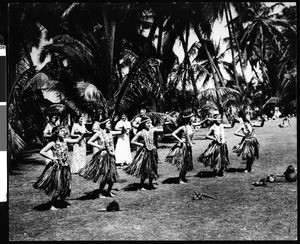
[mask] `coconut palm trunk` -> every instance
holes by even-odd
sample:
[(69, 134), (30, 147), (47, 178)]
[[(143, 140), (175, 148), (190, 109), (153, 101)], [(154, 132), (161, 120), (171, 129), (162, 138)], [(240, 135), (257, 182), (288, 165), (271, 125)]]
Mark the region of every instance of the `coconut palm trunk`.
[(109, 95), (107, 97), (109, 101), (112, 96), (111, 87), (113, 79), (113, 70), (114, 66), (113, 62), (114, 54), (115, 32), (116, 28), (116, 22), (112, 16), (112, 12), (110, 8), (106, 6), (104, 6), (103, 13), (103, 19), (105, 27), (105, 31), (106, 37), (105, 42), (107, 57), (106, 55), (107, 63), (106, 77), (108, 79), (106, 89), (107, 90), (102, 93)]
[(228, 6), (229, 5), (225, 4), (225, 13), (227, 25), (228, 30), (229, 34), (230, 45), (231, 51), (232, 61), (234, 76), (235, 81), (236, 85), (238, 85), (238, 81), (237, 77), (236, 66), (234, 54), (233, 43), (233, 39), (231, 30), (230, 26), (228, 10)]
[[(240, 62), (241, 69), (243, 80), (247, 80), (245, 78), (245, 75), (243, 67), (243, 61), (241, 53), (240, 45), (239, 44), (239, 40), (238, 42), (237, 37), (234, 24), (233, 23), (232, 13), (230, 7), (229, 3), (225, 3), (228, 5), (227, 10), (228, 8), (230, 22), (229, 23), (231, 24), (233, 37), (235, 41), (237, 50), (238, 51), (238, 55)], [(237, 81), (238, 83), (238, 80)]]

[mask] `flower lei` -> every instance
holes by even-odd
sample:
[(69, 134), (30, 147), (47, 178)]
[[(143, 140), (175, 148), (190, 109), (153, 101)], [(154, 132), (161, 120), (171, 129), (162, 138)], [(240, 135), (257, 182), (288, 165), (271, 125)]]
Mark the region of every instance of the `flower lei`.
[(151, 149), (155, 148), (153, 138), (153, 130), (150, 129), (149, 131), (143, 130), (143, 136), (145, 144), (146, 149), (149, 150), (153, 150)]

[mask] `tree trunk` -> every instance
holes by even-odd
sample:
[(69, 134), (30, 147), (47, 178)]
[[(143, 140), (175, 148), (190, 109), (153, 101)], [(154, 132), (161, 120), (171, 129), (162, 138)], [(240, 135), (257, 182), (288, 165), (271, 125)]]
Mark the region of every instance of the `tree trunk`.
[[(207, 48), (206, 44), (203, 40), (199, 42), (201, 42), (201, 43), (204, 47), (211, 66), (211, 68), (215, 82), (216, 87), (219, 87), (219, 83), (217, 82), (220, 82), (223, 87), (224, 85), (224, 83), (221, 76), (218, 72), (218, 70), (214, 63), (210, 54)], [(217, 79), (218, 77), (219, 79), (219, 80)]]
[(263, 81), (259, 78), (259, 76), (257, 72), (251, 63), (251, 57), (249, 61), (252, 71), (255, 73), (256, 78), (261, 82)]
[[(197, 36), (200, 42), (204, 47), (209, 60), (210, 64), (212, 68), (212, 72), (215, 82), (216, 96), (216, 100), (218, 101), (215, 101), (216, 105), (217, 105), (220, 112), (221, 116), (223, 116), (223, 109), (222, 107), (220, 98), (218, 93), (217, 90), (219, 87), (219, 86), (216, 73), (215, 73), (214, 69), (217, 70), (211, 57), (210, 53), (209, 53), (205, 42), (204, 42), (199, 30), (198, 31), (197, 25), (193, 22), (194, 29)], [(220, 77), (219, 76), (222, 86), (224, 86), (224, 84)]]
[(194, 78), (194, 73), (192, 69), (190, 67), (189, 72), (189, 77), (191, 77), (193, 89), (194, 91), (194, 95), (193, 106), (194, 108), (198, 108), (199, 106), (198, 95), (199, 93), (197, 88), (195, 79)]
[(212, 68), (212, 72), (215, 82), (216, 85), (218, 81), (217, 82), (217, 77), (214, 71), (214, 65), (211, 57), (207, 49), (205, 42), (203, 40), (199, 30), (198, 29), (197, 24), (193, 22), (194, 29), (197, 36), (201, 44), (202, 45), (204, 46), (209, 62)]
[[(244, 81), (246, 81), (245, 75), (242, 64), (243, 64), (243, 62), (241, 52), (240, 46), (238, 41), (237, 38), (234, 26), (235, 25), (231, 24), (232, 28), (233, 34), (232, 32), (236, 45), (237, 45), (237, 49), (240, 62), (241, 70)], [(233, 20), (232, 17), (231, 9), (230, 8), (229, 3), (227, 3), (229, 7), (228, 8), (229, 13), (230, 23), (233, 23), (232, 20)]]
[(119, 80), (121, 84), (121, 81), (122, 83), (123, 77), (120, 64), (118, 60), (117, 64), (117, 68), (119, 76)]
[[(151, 27), (150, 31), (147, 38), (147, 42), (150, 43), (152, 42), (156, 31), (158, 21), (158, 17), (156, 14), (154, 17), (153, 23)], [(154, 12), (156, 12), (155, 10)]]
[(107, 94), (108, 101), (109, 99), (110, 101), (113, 95), (110, 88), (111, 88), (112, 83), (113, 79), (113, 61), (114, 49), (115, 35), (116, 23), (111, 15), (112, 15), (112, 13), (110, 7), (104, 7), (103, 12), (103, 19), (105, 27), (106, 41), (105, 43), (107, 56), (106, 59), (107, 60), (109, 69), (106, 71), (106, 75), (104, 76), (108, 79), (106, 82), (106, 90), (104, 87), (105, 94)]
[(161, 53), (162, 49), (161, 51), (162, 42), (163, 26), (163, 20), (162, 16), (160, 16), (159, 21), (159, 33), (158, 38), (157, 49), (157, 53), (160, 58)]
[(232, 59), (232, 63), (233, 67), (234, 77), (236, 85), (238, 85), (237, 75), (236, 70), (236, 65), (234, 55), (233, 44), (232, 35), (230, 27), (229, 17), (228, 16), (228, 12), (227, 8), (228, 8), (227, 4), (225, 2), (225, 13), (227, 25), (228, 30), (229, 34), (230, 44)]
[(215, 64), (215, 63), (212, 59), (214, 66), (214, 67), (219, 78), (220, 82), (223, 87), (225, 86), (224, 81), (223, 75), (221, 73), (217, 64)]

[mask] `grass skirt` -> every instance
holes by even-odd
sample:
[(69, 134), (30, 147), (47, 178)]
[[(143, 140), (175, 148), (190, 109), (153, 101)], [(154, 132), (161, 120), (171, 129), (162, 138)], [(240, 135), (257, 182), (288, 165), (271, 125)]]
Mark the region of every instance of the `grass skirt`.
[(221, 144), (217, 143), (217, 141), (212, 141), (209, 145), (207, 149), (198, 157), (198, 161), (202, 163), (206, 166), (210, 166), (213, 169), (221, 169), (219, 168), (227, 169), (230, 163), (229, 161), (228, 154), (228, 150), (226, 142)]
[(145, 179), (148, 178), (157, 179), (158, 177), (157, 170), (158, 166), (158, 155), (156, 147), (151, 150), (146, 149), (144, 146), (139, 148), (131, 164), (125, 168), (124, 169), (125, 172), (130, 175), (141, 178)]
[(70, 195), (71, 190), (70, 185), (71, 177), (71, 173), (69, 163), (65, 166), (58, 162), (59, 163), (55, 163), (50, 162), (46, 166), (42, 173), (37, 180), (33, 185), (34, 188), (44, 190), (47, 195), (51, 196), (56, 195), (63, 199)]
[(115, 157), (111, 155), (105, 150), (96, 153), (86, 165), (80, 170), (78, 174), (88, 180), (92, 181), (96, 183), (99, 179), (101, 183), (102, 182), (104, 181), (107, 182), (117, 182), (119, 176), (118, 175), (115, 161)]
[(174, 164), (176, 165), (178, 170), (181, 170), (185, 164), (186, 168), (186, 171), (190, 171), (193, 170), (192, 150), (192, 148), (187, 146), (187, 144), (186, 143), (182, 143), (178, 142), (180, 143), (175, 144), (170, 150), (167, 156), (166, 157), (165, 162), (169, 163)]
[(246, 138), (243, 138), (236, 148), (234, 148), (234, 152), (239, 156), (241, 155), (243, 160), (252, 159), (257, 158), (258, 160), (259, 154), (259, 143), (256, 137), (250, 137)]

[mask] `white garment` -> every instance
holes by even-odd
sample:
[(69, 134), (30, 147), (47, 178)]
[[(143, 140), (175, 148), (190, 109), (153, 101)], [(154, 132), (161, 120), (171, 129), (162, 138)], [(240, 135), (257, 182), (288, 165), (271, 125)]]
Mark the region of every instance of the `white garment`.
[[(86, 162), (86, 140), (84, 137), (79, 143), (75, 143), (73, 146), (73, 159), (70, 166), (71, 168), (71, 173), (78, 173), (80, 169), (81, 169), (85, 166)], [(85, 133), (86, 131), (85, 124), (81, 125), (77, 123), (76, 122), (73, 126), (72, 131), (72, 135), (74, 131), (75, 132)]]
[(120, 164), (125, 163), (130, 164), (132, 160), (131, 152), (130, 147), (130, 143), (129, 132), (131, 129), (131, 125), (129, 121), (127, 120), (125, 121), (121, 120), (116, 124), (115, 129), (116, 130), (122, 130), (123, 126), (126, 130), (126, 133), (118, 135), (116, 136), (118, 136), (115, 153), (116, 159), (116, 164)]

